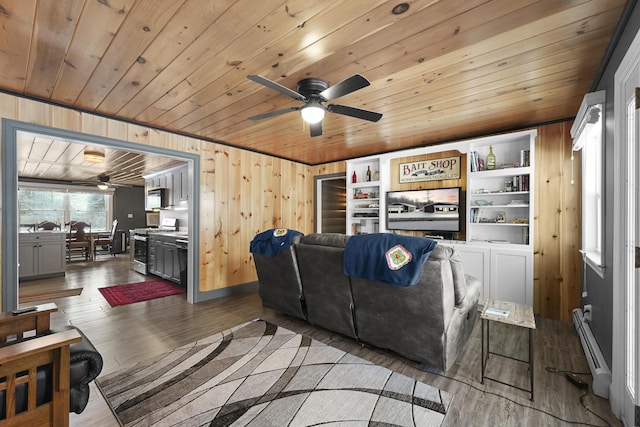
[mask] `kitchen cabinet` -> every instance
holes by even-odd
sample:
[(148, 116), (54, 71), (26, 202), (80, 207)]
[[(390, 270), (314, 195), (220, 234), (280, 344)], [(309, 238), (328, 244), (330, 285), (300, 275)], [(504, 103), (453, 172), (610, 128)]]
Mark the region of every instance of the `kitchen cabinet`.
[(149, 235), (147, 238), (147, 269), (148, 273), (156, 275), (160, 275), (157, 264), (157, 259), (158, 245), (162, 245), (160, 241), (157, 237)]
[(19, 252), (18, 256), (19, 266), (19, 279), (33, 279), (47, 277), (64, 276), (66, 269), (66, 233), (58, 232), (36, 232), (34, 233), (20, 233), (19, 238)]
[(148, 272), (162, 278), (180, 284), (180, 270), (178, 253), (176, 247), (176, 239), (174, 236), (150, 234), (148, 238)]
[(189, 166), (185, 165), (178, 170), (179, 176), (179, 202), (188, 201), (189, 191), (189, 180), (188, 167)]
[(185, 206), (185, 202), (188, 202), (189, 186), (188, 164), (182, 165), (144, 175), (145, 183), (145, 193), (152, 189), (163, 188), (167, 191), (168, 208), (173, 208)]

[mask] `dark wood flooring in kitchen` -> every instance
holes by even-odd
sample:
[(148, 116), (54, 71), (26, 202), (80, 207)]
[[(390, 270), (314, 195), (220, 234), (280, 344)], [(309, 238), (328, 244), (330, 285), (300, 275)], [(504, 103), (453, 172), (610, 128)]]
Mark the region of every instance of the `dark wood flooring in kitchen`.
[[(589, 393), (580, 401), (584, 392), (567, 381), (563, 375), (547, 371), (546, 367), (583, 373), (589, 370), (572, 324), (537, 317), (535, 341), (535, 401), (531, 402), (527, 393), (489, 381), (480, 385), (480, 325), (479, 321), (461, 357), (446, 375), (431, 374), (416, 368), (415, 364), (385, 351), (358, 344), (352, 340), (262, 307), (256, 292), (191, 305), (183, 294), (129, 305), (111, 308), (98, 291), (99, 287), (142, 281), (146, 278), (132, 270), (128, 255), (123, 254), (116, 257), (100, 257), (94, 262), (69, 262), (66, 277), (20, 283), (20, 293), (38, 293), (46, 290), (83, 287), (82, 295), (48, 300), (56, 303), (60, 310), (52, 318), (53, 325), (72, 324), (81, 328), (102, 354), (105, 362), (103, 373), (109, 373), (252, 319), (261, 318), (329, 344), (371, 361), (438, 387), (455, 395), (444, 426), (508, 426), (623, 425), (611, 414), (608, 401)], [(119, 426), (97, 388), (93, 385), (88, 408), (81, 414), (71, 414), (71, 426)], [(526, 369), (523, 364), (492, 356), (490, 363), (510, 380), (527, 382)], [(519, 328), (504, 328), (497, 333), (508, 351), (526, 351), (526, 339)], [(581, 375), (586, 380), (590, 380), (590, 375)], [(604, 419), (597, 418), (590, 410)], [(32, 302), (21, 306), (37, 304)]]

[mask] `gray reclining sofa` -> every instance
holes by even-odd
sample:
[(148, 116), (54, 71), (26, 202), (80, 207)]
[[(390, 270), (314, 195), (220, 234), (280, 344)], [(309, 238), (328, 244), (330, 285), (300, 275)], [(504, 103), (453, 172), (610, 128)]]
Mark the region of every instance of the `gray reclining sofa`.
[(259, 281), (259, 293), (265, 306), (305, 320), (310, 323), (377, 347), (390, 350), (409, 359), (423, 364), (425, 368), (445, 373), (460, 355), (472, 331), (477, 317), (481, 283), (476, 277), (465, 274), (456, 251), (447, 245), (437, 244), (423, 264), (418, 284), (404, 287), (393, 286), (385, 282), (344, 274), (344, 253), (350, 236), (330, 233), (299, 236), (291, 241), (290, 247), (279, 252), (275, 257), (253, 253)]

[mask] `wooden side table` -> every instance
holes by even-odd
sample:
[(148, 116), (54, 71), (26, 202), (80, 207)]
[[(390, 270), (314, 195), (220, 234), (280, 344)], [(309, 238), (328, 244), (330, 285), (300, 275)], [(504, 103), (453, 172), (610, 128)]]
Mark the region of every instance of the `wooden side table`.
[[(482, 372), (481, 383), (484, 384), (484, 378), (531, 393), (530, 394), (530, 400), (534, 401), (534, 354), (533, 335), (536, 327), (532, 307), (504, 301), (489, 300), (485, 302), (484, 307), (481, 313), (482, 339), (482, 354), (481, 360)], [(528, 360), (523, 360), (497, 353), (490, 352), (490, 322), (498, 322), (528, 329), (529, 345), (529, 355)], [(530, 385), (529, 389), (519, 387), (485, 375), (487, 361), (490, 354), (494, 354), (502, 357), (506, 357), (524, 363), (528, 363)]]

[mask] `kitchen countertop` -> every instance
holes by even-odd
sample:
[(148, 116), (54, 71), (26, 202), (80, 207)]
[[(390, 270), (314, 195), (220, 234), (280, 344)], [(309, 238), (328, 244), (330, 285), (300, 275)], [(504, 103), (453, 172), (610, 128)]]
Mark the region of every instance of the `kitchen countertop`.
[(187, 239), (189, 238), (188, 232), (182, 231), (175, 231), (159, 230), (157, 231), (149, 231), (149, 234), (157, 235)]
[(67, 234), (67, 232), (66, 231), (56, 230), (41, 230), (33, 231), (25, 230), (21, 230), (20, 229), (19, 234), (31, 235), (42, 234)]

